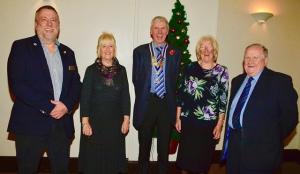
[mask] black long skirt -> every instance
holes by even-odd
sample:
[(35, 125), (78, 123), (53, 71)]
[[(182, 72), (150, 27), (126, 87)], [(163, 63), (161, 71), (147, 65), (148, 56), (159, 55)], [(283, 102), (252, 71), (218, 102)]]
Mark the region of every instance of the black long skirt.
[(192, 120), (187, 119), (183, 118), (181, 122), (182, 129), (181, 130), (181, 137), (180, 139), (176, 163), (179, 168), (191, 172), (208, 172), (212, 159), (216, 144), (216, 140), (213, 139), (213, 130), (215, 126), (215, 122), (208, 121)]

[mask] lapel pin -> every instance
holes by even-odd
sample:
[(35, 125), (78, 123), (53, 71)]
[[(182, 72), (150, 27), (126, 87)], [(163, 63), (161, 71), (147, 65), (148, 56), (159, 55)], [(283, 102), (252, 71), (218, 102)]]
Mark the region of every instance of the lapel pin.
[(33, 45), (36, 46), (37, 46), (37, 43), (34, 42)]
[(63, 51), (64, 54), (66, 54), (66, 51)]
[(169, 52), (169, 53), (172, 57), (175, 53), (175, 50), (173, 49), (172, 48)]

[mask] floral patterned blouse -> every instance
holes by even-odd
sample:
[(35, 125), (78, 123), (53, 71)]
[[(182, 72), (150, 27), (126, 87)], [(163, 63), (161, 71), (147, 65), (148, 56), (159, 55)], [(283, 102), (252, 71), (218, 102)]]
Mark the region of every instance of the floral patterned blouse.
[(228, 82), (229, 78), (228, 71), (226, 67), (218, 64), (211, 69), (207, 70), (202, 68), (197, 62), (192, 62), (187, 68), (184, 74), (184, 78), (183, 82), (179, 85), (178, 96), (178, 106), (181, 107), (181, 117), (187, 117), (198, 120), (207, 121), (213, 121), (217, 120), (220, 113), (225, 113), (226, 109), (228, 92)]

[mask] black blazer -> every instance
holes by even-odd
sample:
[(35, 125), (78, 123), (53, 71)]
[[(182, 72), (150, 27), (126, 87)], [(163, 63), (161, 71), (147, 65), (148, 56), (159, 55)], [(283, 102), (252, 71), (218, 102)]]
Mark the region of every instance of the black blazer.
[[(144, 118), (145, 114), (147, 110), (148, 102), (148, 98), (150, 93), (151, 83), (151, 75), (152, 71), (151, 54), (149, 48), (149, 44), (144, 44), (134, 49), (133, 54), (133, 64), (132, 79), (135, 91), (135, 99), (133, 117), (133, 125), (137, 130)], [(181, 53), (176, 49), (169, 45), (168, 46), (166, 54), (165, 79), (166, 97), (168, 105), (168, 116), (171, 117), (172, 123), (174, 123), (176, 116), (176, 83), (178, 75), (180, 62)]]
[[(31, 37), (15, 41), (12, 46), (8, 61), (8, 78), (10, 87), (12, 94), (15, 98), (8, 127), (8, 132), (30, 135), (46, 135), (49, 133), (51, 126), (56, 120), (48, 115), (55, 106), (49, 101), (54, 99), (54, 95), (52, 83), (49, 70), (42, 46), (38, 37), (36, 36)], [(80, 90), (81, 85), (76, 63), (74, 53), (71, 49), (61, 43), (58, 48), (61, 56), (63, 68), (63, 80), (62, 89), (60, 97), (60, 101), (65, 104), (70, 112), (60, 119), (62, 121), (68, 137), (74, 137), (73, 111), (79, 100)]]
[[(273, 71), (265, 67), (253, 91), (245, 108), (243, 119), (242, 137), (242, 163), (246, 168), (260, 170), (265, 170), (275, 169), (280, 164), (283, 148), (283, 140), (291, 133), (298, 123), (297, 94), (293, 86), (291, 77), (285, 74)], [(242, 74), (232, 79), (231, 90), (231, 94), (228, 107), (230, 107), (233, 99), (246, 76), (246, 74)], [(228, 153), (234, 153), (234, 146), (230, 146), (231, 142), (229, 136), (229, 146)]]

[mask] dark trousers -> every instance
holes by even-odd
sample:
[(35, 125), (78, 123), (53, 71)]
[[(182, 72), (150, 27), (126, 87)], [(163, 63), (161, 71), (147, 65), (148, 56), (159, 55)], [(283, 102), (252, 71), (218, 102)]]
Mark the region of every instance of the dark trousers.
[(151, 148), (153, 132), (155, 127), (157, 130), (157, 142), (158, 164), (158, 173), (163, 174), (167, 173), (169, 163), (168, 162), (169, 150), (169, 146), (170, 134), (172, 125), (171, 124), (171, 120), (167, 113), (167, 103), (165, 99), (160, 99), (154, 96), (149, 97), (148, 111), (143, 122), (141, 126), (138, 130), (139, 148), (139, 155), (138, 160), (139, 170), (139, 174), (149, 174), (149, 160)]
[[(243, 157), (241, 152), (242, 144), (243, 142), (241, 137), (242, 135), (242, 130), (231, 130), (230, 135), (230, 139), (228, 149), (227, 169), (227, 174), (272, 174), (275, 172), (273, 171), (265, 171), (253, 170), (245, 169), (243, 166), (243, 162), (247, 162), (248, 161), (243, 161)], [(257, 155), (259, 159), (259, 154), (257, 154)]]
[(45, 151), (47, 151), (47, 155), (50, 161), (51, 173), (56, 174), (64, 174), (68, 173), (70, 148), (71, 139), (67, 138), (62, 124), (58, 121), (53, 124), (50, 134), (47, 136), (36, 136), (28, 135), (16, 134), (16, 139), (15, 143), (16, 149), (16, 154), (18, 166), (18, 174), (32, 174), (38, 172), (39, 163), (42, 156)]

